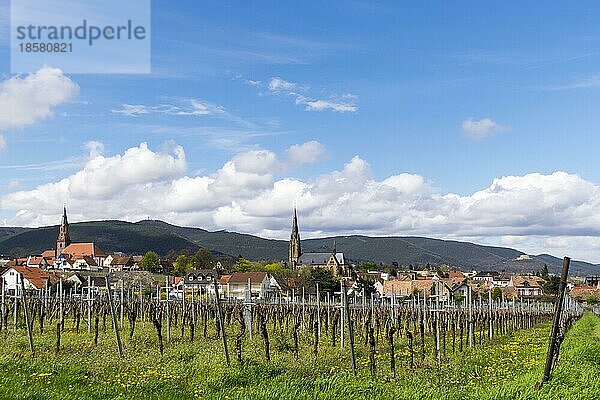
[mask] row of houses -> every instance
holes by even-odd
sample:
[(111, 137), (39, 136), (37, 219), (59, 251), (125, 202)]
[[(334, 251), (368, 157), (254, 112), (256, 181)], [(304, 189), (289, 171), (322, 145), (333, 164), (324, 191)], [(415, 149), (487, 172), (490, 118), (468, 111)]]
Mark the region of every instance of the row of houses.
[(592, 303), (596, 303), (600, 302), (600, 279), (596, 279), (596, 277), (589, 277), (593, 279), (586, 279), (582, 285), (578, 285), (571, 288), (570, 294), (574, 299), (586, 302)]
[(55, 250), (46, 250), (42, 254), (19, 258), (11, 260), (7, 259), (3, 261), (6, 266), (16, 266), (37, 268), (45, 270), (83, 271), (96, 272), (113, 272), (132, 271), (139, 270), (143, 256), (139, 255), (125, 255), (121, 253), (107, 254), (99, 247), (93, 243), (78, 243), (67, 246), (59, 256), (55, 256)]
[(106, 281), (104, 276), (94, 275), (84, 275), (78, 272), (67, 273), (44, 270), (37, 267), (23, 266), (0, 266), (0, 294), (4, 291), (8, 294), (12, 295), (21, 290), (21, 280), (26, 291), (31, 292), (39, 292), (43, 290), (57, 285), (62, 278), (64, 282), (77, 289), (83, 287), (94, 287), (96, 292), (100, 288), (106, 288)]
[[(382, 276), (374, 281), (374, 287), (378, 295), (386, 298), (397, 297), (401, 298), (415, 295), (428, 296), (435, 294), (439, 295), (442, 300), (446, 300), (451, 296), (455, 298), (467, 298), (470, 292), (476, 295), (490, 291), (496, 288), (500, 289), (505, 298), (519, 297), (524, 298), (542, 297), (544, 279), (533, 275), (515, 275), (493, 271), (477, 272), (464, 272), (457, 269), (453, 269), (445, 273), (426, 271), (411, 271), (404, 273), (400, 273), (392, 279), (386, 279)], [(374, 271), (368, 274), (372, 276), (378, 273)]]
[(183, 277), (174, 277), (172, 295), (178, 297), (182, 296), (186, 288), (191, 289), (198, 288), (200, 293), (215, 296), (214, 284), (216, 279), (220, 297), (227, 299), (247, 300), (250, 299), (270, 299), (275, 298), (282, 293), (282, 286), (273, 275), (265, 272), (237, 272), (230, 274), (219, 276), (216, 270), (211, 269), (207, 270), (196, 270), (190, 271)]

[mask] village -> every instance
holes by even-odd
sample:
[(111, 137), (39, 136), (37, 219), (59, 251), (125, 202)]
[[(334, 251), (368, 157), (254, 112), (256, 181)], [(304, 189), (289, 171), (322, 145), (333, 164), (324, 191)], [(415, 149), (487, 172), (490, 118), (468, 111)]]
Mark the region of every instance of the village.
[[(32, 292), (53, 291), (60, 283), (73, 294), (106, 291), (105, 276), (110, 277), (112, 288), (121, 287), (133, 293), (180, 298), (186, 294), (195, 293), (199, 296), (215, 296), (215, 289), (223, 300), (240, 300), (259, 299), (264, 301), (294, 298), (301, 295), (313, 294), (320, 289), (323, 294), (332, 295), (339, 294), (344, 286), (347, 295), (357, 298), (406, 300), (415, 297), (435, 297), (440, 301), (459, 304), (465, 300), (482, 298), (497, 301), (524, 300), (528, 299), (551, 300), (558, 288), (558, 278), (549, 274), (547, 268), (530, 274), (516, 274), (494, 271), (464, 271), (457, 267), (442, 266), (416, 269), (388, 268), (375, 269), (375, 264), (356, 265), (348, 263), (343, 252), (338, 252), (334, 242), (331, 252), (303, 253), (301, 249), (297, 214), (294, 210), (288, 260), (277, 263), (253, 263), (242, 259), (234, 263), (213, 259), (209, 252), (203, 251), (210, 258), (197, 269), (187, 256), (169, 260), (157, 258), (155, 253), (149, 252), (144, 255), (127, 255), (119, 252), (107, 253), (95, 243), (71, 243), (68, 219), (65, 207), (57, 237), (56, 248), (43, 251), (41, 253), (13, 259), (0, 256), (1, 289), (9, 295), (17, 294), (22, 276), (25, 289)], [(572, 298), (594, 305), (600, 298), (600, 280), (597, 276), (569, 280), (568, 287)], [(303, 275), (310, 275), (310, 279), (299, 279)], [(185, 261), (187, 268), (180, 266)]]

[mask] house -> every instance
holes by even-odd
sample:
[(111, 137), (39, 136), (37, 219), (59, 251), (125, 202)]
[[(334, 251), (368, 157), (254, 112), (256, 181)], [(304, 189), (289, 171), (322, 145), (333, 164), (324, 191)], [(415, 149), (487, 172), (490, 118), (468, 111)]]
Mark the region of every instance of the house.
[(12, 266), (14, 267), (9, 267), (2, 273), (1, 277), (4, 281), (6, 292), (12, 294), (16, 294), (21, 287), (21, 276), (26, 290), (31, 290), (38, 291), (44, 289), (50, 280), (50, 276), (48, 272), (39, 268), (23, 266)]
[(133, 255), (132, 258), (133, 264), (132, 269), (139, 270), (143, 259), (143, 255)]
[(584, 280), (584, 285), (587, 286), (596, 286), (600, 284), (600, 276), (586, 276)]
[(362, 280), (367, 282), (370, 281), (374, 282), (378, 280), (385, 280), (389, 279), (389, 274), (383, 272), (377, 271), (368, 271), (366, 272), (357, 272), (357, 276)]
[(511, 279), (511, 275), (503, 271), (503, 272), (493, 278), (492, 281), (493, 286), (496, 287), (504, 288), (509, 286)]
[(432, 293), (432, 288), (436, 282), (432, 279), (402, 280), (395, 279), (397, 280), (392, 280), (384, 281), (383, 284), (382, 297), (408, 297), (417, 293), (421, 296), (425, 295), (429, 297)]
[(348, 276), (349, 270), (349, 265), (347, 265), (343, 253), (337, 251), (335, 241), (332, 252), (324, 252), (302, 253), (301, 246), (296, 208), (294, 208), (294, 214), (292, 224), (292, 231), (289, 244), (289, 257), (288, 261), (291, 268), (301, 268), (306, 267), (330, 269), (334, 276)]
[(33, 267), (37, 268), (48, 269), (49, 267), (53, 266), (53, 259), (51, 264), (50, 260), (45, 258), (41, 255), (31, 255), (27, 258), (27, 262), (26, 265), (29, 267)]
[[(64, 208), (59, 232), (56, 243), (55, 260), (54, 264), (55, 268), (66, 269), (64, 268), (78, 269), (101, 270), (107, 256), (105, 252), (94, 243), (71, 243), (69, 229), (69, 224), (67, 218), (66, 208)], [(49, 256), (51, 251), (47, 250), (45, 253)], [(93, 259), (92, 263), (89, 258)]]
[(472, 280), (478, 281), (493, 282), (494, 278), (497, 278), (499, 275), (499, 273), (495, 271), (480, 271), (482, 272), (478, 272), (473, 276)]
[(345, 261), (344, 254), (336, 251), (332, 252), (326, 252), (304, 253), (297, 259), (297, 267), (303, 267), (322, 268), (330, 270), (334, 276), (346, 276), (348, 271), (348, 266)]
[(63, 258), (71, 258), (80, 259), (84, 257), (88, 257), (93, 259), (95, 265), (99, 270), (104, 265), (104, 261), (107, 256), (105, 252), (94, 243), (73, 243), (68, 245), (57, 258), (63, 257)]
[(448, 271), (448, 279), (454, 283), (456, 283), (463, 282), (466, 278), (465, 274), (459, 269), (455, 268), (453, 268)]
[(281, 287), (274, 277), (265, 272), (236, 272), (230, 275), (223, 275), (219, 281), (222, 288), (222, 296), (226, 298), (232, 298), (242, 300), (246, 298), (246, 292), (250, 286), (251, 298), (269, 299), (273, 297), (281, 292)]
[(96, 262), (95, 259), (89, 256), (79, 256), (73, 258), (73, 270), (80, 270), (91, 271), (96, 272), (102, 270)]
[(450, 282), (446, 284), (447, 291), (448, 290), (450, 295), (451, 295), (456, 299), (467, 299), (469, 295), (469, 285), (465, 282), (463, 282), (455, 283)]
[(128, 271), (136, 269), (133, 257), (121, 254), (115, 254), (110, 254), (105, 258), (103, 266), (105, 268), (110, 272), (117, 272)]
[(180, 291), (182, 292), (184, 288), (184, 277), (174, 276), (172, 280), (171, 285), (172, 290), (176, 291)]
[[(99, 276), (85, 276), (79, 273), (75, 273), (69, 277), (66, 281), (73, 283), (76, 288), (86, 287), (90, 286), (96, 288), (102, 288), (102, 289), (106, 287), (106, 281), (105, 277)], [(115, 285), (111, 284), (111, 287)]]
[(514, 287), (516, 291), (516, 295), (519, 297), (537, 297), (542, 296), (542, 285), (544, 281), (543, 279), (535, 276), (529, 275), (516, 275), (511, 278), (509, 287)]
[(86, 271), (97, 272), (101, 270), (101, 269), (96, 262), (96, 259), (89, 256), (82, 256), (64, 257), (61, 255), (56, 259), (54, 264), (56, 269), (71, 271)]
[(577, 300), (600, 299), (600, 288), (597, 286), (593, 286), (586, 285), (582, 286), (577, 286), (573, 287), (570, 291), (570, 296)]
[(27, 262), (28, 258), (26, 257), (22, 257), (20, 258), (16, 258), (9, 261), (9, 262), (5, 265), (10, 267), (19, 266), (27, 266)]
[(56, 256), (56, 251), (52, 249), (50, 249), (42, 252), (41, 256), (45, 258), (50, 258), (54, 259)]
[(407, 297), (411, 296), (413, 292), (412, 281), (410, 280), (389, 280), (383, 282), (381, 296), (390, 298), (391, 297)]
[(10, 258), (8, 256), (0, 255), (0, 267), (6, 266), (10, 261)]
[(205, 286), (214, 284), (214, 281), (218, 279), (219, 276), (217, 271), (214, 269), (202, 269), (198, 270), (192, 270), (187, 273), (184, 277), (184, 282), (186, 286), (201, 285)]

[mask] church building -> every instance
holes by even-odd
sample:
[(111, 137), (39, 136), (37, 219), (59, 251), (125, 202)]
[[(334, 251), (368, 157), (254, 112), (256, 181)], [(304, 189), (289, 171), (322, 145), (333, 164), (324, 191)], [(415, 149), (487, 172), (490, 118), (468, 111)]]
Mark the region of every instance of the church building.
[(294, 212), (291, 236), (289, 246), (289, 264), (293, 269), (309, 267), (316, 268), (322, 268), (330, 270), (335, 277), (348, 276), (349, 269), (343, 253), (337, 251), (336, 245), (334, 241), (332, 252), (312, 252), (302, 253), (300, 239), (298, 224), (297, 211), (294, 207)]
[(94, 243), (72, 243), (70, 237), (67, 215), (65, 206), (63, 213), (56, 244), (54, 264), (54, 269), (81, 270), (97, 271), (101, 270), (107, 256), (105, 252)]

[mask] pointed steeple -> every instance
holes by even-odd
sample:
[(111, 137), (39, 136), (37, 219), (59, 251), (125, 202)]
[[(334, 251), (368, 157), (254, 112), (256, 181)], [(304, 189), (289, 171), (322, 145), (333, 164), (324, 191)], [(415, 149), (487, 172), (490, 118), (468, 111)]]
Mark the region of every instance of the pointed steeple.
[(68, 226), (67, 214), (66, 210), (66, 206), (63, 206), (63, 214), (61, 222), (61, 225), (66, 226)]
[(298, 224), (297, 211), (295, 206), (294, 208), (294, 213), (292, 225), (291, 236), (289, 246), (289, 265), (294, 269), (297, 265), (298, 260), (302, 254), (301, 251), (300, 238)]
[(63, 215), (61, 221), (61, 223), (57, 240), (56, 251), (57, 258), (62, 253), (65, 248), (71, 244), (70, 236), (69, 231), (69, 226), (67, 217), (66, 206), (63, 206)]
[(337, 254), (336, 241), (334, 238), (333, 249), (333, 253), (334, 255)]
[(298, 235), (298, 223), (297, 214), (297, 210), (294, 206), (294, 214), (292, 228), (292, 235)]

